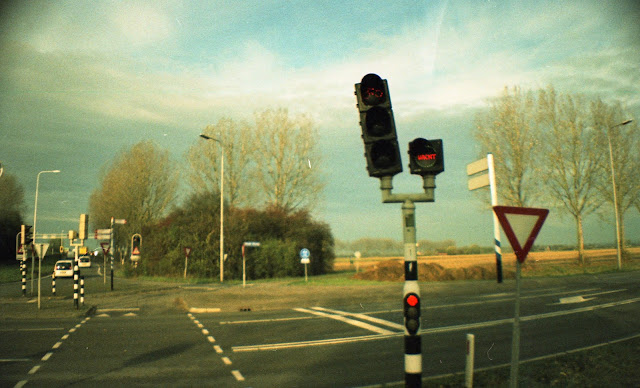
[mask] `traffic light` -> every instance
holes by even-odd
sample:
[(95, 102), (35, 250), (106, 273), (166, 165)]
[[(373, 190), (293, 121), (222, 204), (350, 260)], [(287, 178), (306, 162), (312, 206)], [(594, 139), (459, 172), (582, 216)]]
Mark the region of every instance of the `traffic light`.
[(365, 149), (365, 155), (369, 176), (374, 177), (392, 176), (402, 171), (402, 166), (394, 120), (387, 81), (382, 79), (376, 74), (367, 74), (362, 78), (361, 83), (355, 85), (355, 93), (357, 97), (357, 104), (360, 115), (360, 123)]
[(139, 260), (141, 256), (140, 250), (141, 242), (141, 235), (139, 234), (135, 234), (132, 236), (131, 249), (131, 255), (130, 259), (135, 262)]
[(444, 171), (444, 161), (442, 141), (441, 139), (433, 140), (427, 140), (423, 138), (417, 138), (410, 142), (408, 151), (409, 157), (409, 166), (411, 174), (424, 175), (436, 175)]
[(88, 218), (89, 218), (87, 214), (81, 214), (80, 216), (79, 229), (79, 239), (81, 240), (85, 240), (89, 237), (87, 235), (88, 229)]
[(404, 300), (404, 307), (405, 327), (407, 332), (411, 335), (416, 335), (419, 330), (420, 326), (420, 296), (416, 293), (412, 292), (405, 295)]
[(32, 226), (28, 225), (21, 225), (21, 243), (25, 250), (28, 248), (25, 248), (33, 242), (33, 235), (31, 230)]

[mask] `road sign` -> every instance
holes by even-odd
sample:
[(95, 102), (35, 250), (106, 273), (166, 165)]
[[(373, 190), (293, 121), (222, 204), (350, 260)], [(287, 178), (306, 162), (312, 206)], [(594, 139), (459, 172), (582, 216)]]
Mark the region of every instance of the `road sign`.
[(111, 236), (111, 229), (96, 229), (94, 235), (95, 237), (93, 238), (100, 240), (110, 240)]
[(127, 220), (125, 219), (115, 219), (114, 222), (115, 224), (119, 224), (122, 225), (127, 223)]
[(301, 248), (300, 255), (301, 259), (309, 258), (310, 256), (310, 252), (307, 248), (303, 248), (302, 250)]
[(184, 247), (184, 251), (185, 255), (187, 258), (189, 257), (192, 250), (192, 248), (190, 247)]
[(532, 247), (535, 240), (549, 212), (548, 209), (502, 206), (494, 206), (493, 209), (515, 253), (517, 258), (520, 263), (524, 262), (528, 253)]
[(106, 257), (109, 253), (110, 247), (110, 243), (108, 242), (101, 242), (100, 244), (102, 248), (104, 256)]
[(244, 245), (248, 247), (258, 247), (260, 246), (260, 242), (256, 242), (255, 241), (251, 242), (244, 242)]
[(39, 244), (35, 244), (36, 251), (40, 259), (43, 259), (49, 246), (49, 243), (41, 243)]
[(140, 251), (138, 247), (134, 247), (133, 252), (132, 250), (132, 255), (140, 255)]

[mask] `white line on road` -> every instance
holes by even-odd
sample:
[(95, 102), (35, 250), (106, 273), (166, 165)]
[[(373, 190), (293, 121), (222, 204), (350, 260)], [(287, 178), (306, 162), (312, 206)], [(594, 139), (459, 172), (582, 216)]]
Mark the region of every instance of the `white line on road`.
[(39, 370), (40, 366), (41, 365), (37, 365), (33, 367), (32, 367), (28, 373), (29, 374), (34, 374)]
[(208, 337), (207, 335), (207, 339), (210, 343), (214, 343), (215, 341), (214, 337), (210, 335)]
[(359, 313), (351, 313), (343, 311), (324, 308), (322, 307), (313, 307), (314, 310), (322, 311), (330, 313), (335, 314), (346, 316), (351, 316), (357, 318), (361, 320), (365, 320), (393, 328), (399, 330), (404, 331), (404, 326), (400, 324), (386, 320), (374, 317), (369, 316), (365, 314)]
[(216, 353), (220, 354), (224, 352), (223, 351), (222, 348), (218, 345), (214, 345), (213, 347), (216, 352)]
[(218, 322), (222, 325), (227, 324), (238, 324), (261, 323), (279, 322), (299, 320), (317, 319), (317, 317), (309, 316), (305, 316), (301, 317), (278, 318), (268, 319), (260, 319), (250, 320), (228, 321), (224, 321)]
[[(232, 347), (233, 352), (257, 351), (272, 350), (313, 346), (339, 344), (364, 341), (377, 340), (403, 336), (405, 333), (389, 332), (391, 334), (385, 334), (362, 336), (317, 340), (270, 344), (237, 346)], [(630, 299), (585, 307), (548, 313), (537, 314), (521, 317), (520, 321), (530, 321), (592, 311), (597, 309), (613, 307), (638, 302), (640, 302), (640, 297)], [(425, 329), (421, 330), (418, 334), (431, 334), (494, 326), (513, 323), (513, 317), (503, 319), (465, 324)]]
[(348, 318), (344, 316), (335, 314), (330, 314), (319, 311), (315, 311), (302, 308), (296, 308), (293, 310), (297, 311), (317, 315), (336, 320), (344, 322), (360, 328), (374, 332), (383, 335), (392, 334), (395, 332), (372, 325), (353, 319)]
[(51, 331), (64, 330), (64, 328), (60, 327), (61, 328), (56, 327), (53, 327), (49, 328), (25, 328), (5, 329), (0, 329), (0, 332), (19, 331)]
[(41, 360), (43, 361), (47, 361), (53, 354), (53, 352), (49, 352), (47, 353), (43, 356)]
[(242, 374), (241, 374), (239, 370), (235, 370), (231, 371), (232, 375), (236, 378), (237, 381), (244, 381), (245, 379)]
[(223, 357), (221, 358), (223, 362), (227, 365), (231, 365), (232, 363), (232, 361), (227, 357)]
[(31, 361), (31, 359), (25, 358), (21, 358), (19, 359), (0, 359), (0, 362), (24, 362)]
[(61, 341), (57, 342), (56, 344), (54, 344), (52, 348), (55, 349), (59, 348), (62, 344), (62, 342)]
[(27, 380), (22, 380), (18, 382), (14, 387), (15, 388), (21, 388), (29, 381)]
[(203, 328), (202, 331), (203, 335), (209, 335), (209, 331), (208, 330)]

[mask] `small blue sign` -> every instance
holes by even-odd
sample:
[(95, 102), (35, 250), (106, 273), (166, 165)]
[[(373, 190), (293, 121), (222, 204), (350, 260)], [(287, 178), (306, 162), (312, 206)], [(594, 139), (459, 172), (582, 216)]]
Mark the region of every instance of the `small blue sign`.
[(301, 248), (300, 255), (301, 259), (308, 259), (310, 256), (310, 252), (307, 248), (303, 248), (302, 250)]

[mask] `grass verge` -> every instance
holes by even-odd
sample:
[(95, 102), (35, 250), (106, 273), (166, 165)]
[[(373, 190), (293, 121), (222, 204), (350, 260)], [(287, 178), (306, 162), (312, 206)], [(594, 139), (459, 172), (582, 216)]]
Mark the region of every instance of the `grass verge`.
[[(519, 372), (519, 387), (627, 387), (638, 386), (640, 379), (640, 335), (633, 338), (585, 350), (534, 361), (520, 363)], [(508, 387), (510, 380), (510, 366), (504, 366), (497, 368), (475, 371), (473, 385), (479, 387)], [(464, 386), (464, 373), (425, 380), (423, 387), (459, 387)]]

